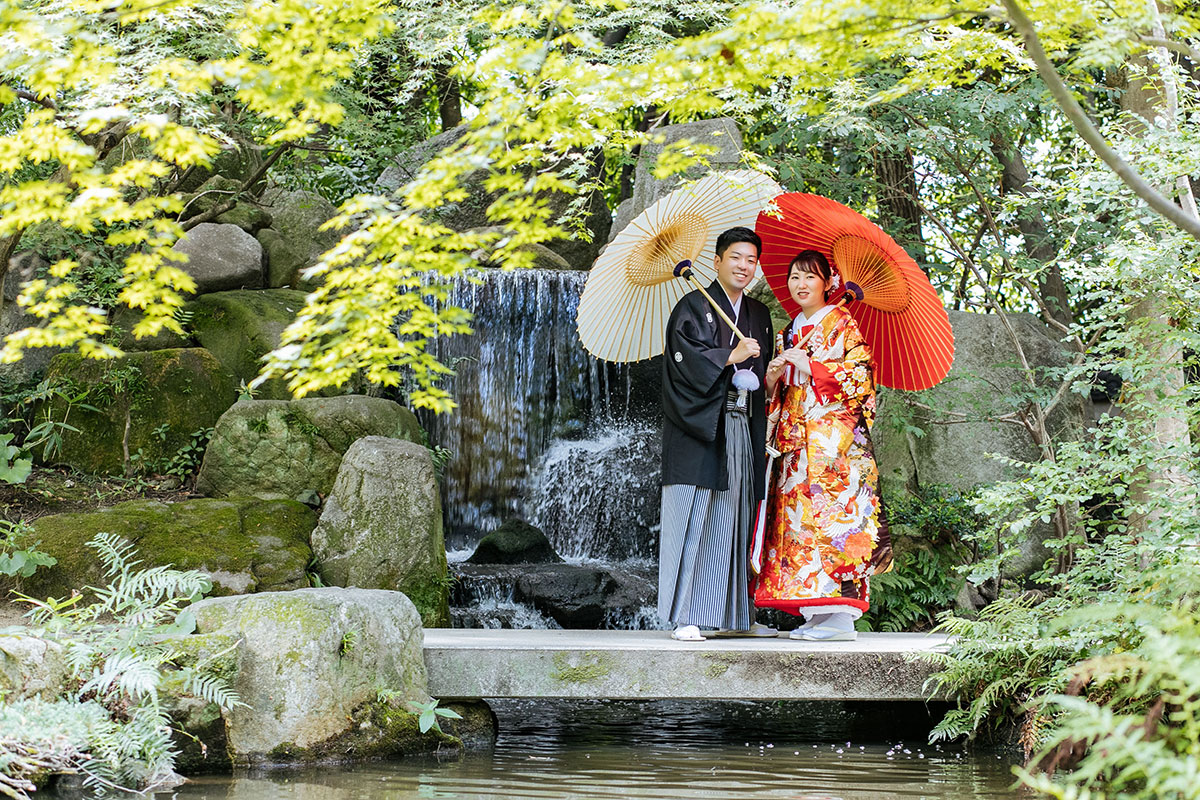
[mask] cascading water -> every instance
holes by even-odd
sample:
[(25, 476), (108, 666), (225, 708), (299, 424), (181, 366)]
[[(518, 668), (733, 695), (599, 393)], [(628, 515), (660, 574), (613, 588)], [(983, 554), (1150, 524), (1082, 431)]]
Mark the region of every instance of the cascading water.
[(569, 560), (603, 559), (611, 562), (653, 558), (656, 554), (660, 493), (660, 435), (657, 429), (629, 424), (614, 427), (596, 437), (584, 440), (555, 442), (546, 453), (532, 480), (525, 508), (526, 519), (546, 532), (556, 551)]
[(509, 517), (520, 513), (530, 471), (556, 438), (577, 436), (585, 432), (589, 421), (602, 416), (619, 417), (628, 411), (629, 369), (598, 361), (583, 350), (575, 330), (575, 315), (587, 273), (558, 270), (509, 270), (481, 269), (454, 278), (448, 303), (474, 312), (474, 334), (438, 340), (434, 354), (456, 372), (447, 385), (459, 407), (450, 415), (421, 414), (421, 421), (433, 444), (449, 449), (451, 456), (444, 470), (443, 495), (448, 543), (455, 547), (467, 546)]
[[(652, 601), (659, 499), (658, 426), (654, 420), (637, 420), (637, 409), (657, 406), (657, 387), (636, 388), (657, 374), (656, 364), (633, 368), (604, 363), (585, 353), (575, 330), (575, 316), (587, 273), (551, 270), (501, 271), (484, 268), (455, 278), (447, 302), (473, 312), (475, 334), (438, 340), (433, 353), (456, 373), (446, 384), (459, 407), (449, 415), (420, 414), (431, 444), (450, 451), (442, 482), (447, 541), (456, 578), (454, 624), (473, 627), (557, 627), (557, 623), (611, 627), (658, 627)], [(480, 537), (515, 515), (540, 527), (568, 564), (537, 565), (533, 572), (462, 563)]]

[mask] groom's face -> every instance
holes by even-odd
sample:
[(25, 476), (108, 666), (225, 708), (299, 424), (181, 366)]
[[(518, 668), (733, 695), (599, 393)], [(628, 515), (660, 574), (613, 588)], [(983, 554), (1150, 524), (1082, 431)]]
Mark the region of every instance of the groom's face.
[(735, 242), (728, 247), (721, 256), (715, 258), (714, 265), (719, 281), (728, 292), (737, 293), (745, 289), (755, 277), (758, 266), (758, 249), (751, 242)]

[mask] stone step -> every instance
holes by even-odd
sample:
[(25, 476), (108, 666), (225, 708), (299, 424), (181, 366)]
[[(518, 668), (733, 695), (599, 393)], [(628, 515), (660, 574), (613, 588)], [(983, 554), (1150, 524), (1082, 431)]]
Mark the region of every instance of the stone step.
[(779, 638), (710, 639), (697, 643), (676, 642), (664, 631), (429, 629), (425, 630), (424, 648), (431, 696), (446, 699), (501, 698), (823, 700), (886, 700), (905, 701), (935, 699), (923, 684), (938, 669), (918, 656), (944, 648), (948, 637), (934, 634), (862, 633), (855, 642), (808, 642)]

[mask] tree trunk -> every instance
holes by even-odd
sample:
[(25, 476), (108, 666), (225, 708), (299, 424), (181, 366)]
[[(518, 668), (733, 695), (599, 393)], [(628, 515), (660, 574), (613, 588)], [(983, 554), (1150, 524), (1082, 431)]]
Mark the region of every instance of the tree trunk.
[(437, 94), (437, 104), (443, 132), (450, 130), (462, 124), (461, 97), (459, 83), (447, 73), (445, 67), (437, 71), (434, 88)]
[[(1169, 300), (1151, 286), (1149, 291), (1134, 304), (1130, 312), (1131, 327), (1138, 332), (1137, 346), (1146, 362), (1151, 380), (1125, 386), (1122, 396), (1125, 412), (1139, 434), (1153, 443), (1156, 451), (1131, 481), (1130, 498), (1135, 506), (1149, 507), (1149, 513), (1133, 515), (1128, 523), (1131, 533), (1138, 536), (1153, 534), (1163, 513), (1163, 499), (1177, 496), (1190, 488), (1190, 480), (1182, 457), (1191, 450), (1188, 422), (1178, 401), (1185, 384), (1182, 349), (1168, 335), (1175, 322), (1169, 317)], [(1145, 70), (1146, 78), (1131, 77), (1122, 96), (1122, 108), (1136, 115), (1129, 132), (1138, 134), (1160, 117), (1168, 129), (1176, 129), (1177, 91), (1173, 73), (1159, 66), (1171, 63), (1164, 49), (1154, 57), (1138, 56), (1133, 62)], [(1179, 203), (1187, 213), (1196, 217), (1196, 207), (1189, 183), (1184, 175), (1175, 188), (1179, 190)], [(1153, 14), (1158, 12), (1151, 0), (1147, 5)]]
[(917, 201), (917, 187), (913, 157), (910, 150), (898, 151), (877, 149), (874, 153), (874, 169), (881, 187), (878, 198), (883, 226), (923, 269), (927, 269), (927, 251), (921, 228), (922, 215)]
[[(1038, 275), (1038, 289), (1053, 318), (1069, 326), (1073, 321), (1067, 291), (1056, 258), (1058, 249), (1049, 232), (1043, 216), (1040, 211), (1027, 207), (1022, 210), (1017, 221), (1024, 240), (1024, 249), (1028, 257), (1046, 266), (1046, 270)], [(1010, 144), (999, 134), (994, 134), (991, 140), (991, 150), (1002, 166), (1001, 193), (1027, 195), (1029, 176), (1019, 148)]]

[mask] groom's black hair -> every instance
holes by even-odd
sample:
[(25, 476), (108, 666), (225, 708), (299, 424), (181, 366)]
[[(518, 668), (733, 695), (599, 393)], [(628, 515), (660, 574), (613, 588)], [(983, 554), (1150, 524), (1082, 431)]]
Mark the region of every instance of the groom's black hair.
[(717, 237), (715, 252), (718, 258), (723, 257), (724, 253), (732, 244), (740, 242), (747, 242), (756, 246), (756, 255), (761, 257), (762, 241), (758, 234), (749, 228), (739, 226), (727, 230)]

